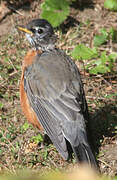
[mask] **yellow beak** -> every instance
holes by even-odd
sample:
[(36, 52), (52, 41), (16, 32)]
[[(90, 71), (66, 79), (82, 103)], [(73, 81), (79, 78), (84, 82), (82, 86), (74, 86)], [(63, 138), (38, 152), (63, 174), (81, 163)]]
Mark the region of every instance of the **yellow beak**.
[(25, 28), (18, 26), (17, 28), (21, 31), (22, 31), (31, 35), (33, 35), (33, 33), (29, 30)]

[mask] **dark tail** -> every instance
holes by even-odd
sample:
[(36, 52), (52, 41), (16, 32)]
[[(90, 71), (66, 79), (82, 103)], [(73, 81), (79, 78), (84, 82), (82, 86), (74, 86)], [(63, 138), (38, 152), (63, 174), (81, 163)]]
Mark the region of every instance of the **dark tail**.
[(97, 163), (91, 149), (89, 145), (86, 146), (86, 145), (80, 143), (77, 147), (73, 147), (73, 150), (75, 155), (78, 162), (87, 163), (91, 166), (97, 169), (98, 169)]

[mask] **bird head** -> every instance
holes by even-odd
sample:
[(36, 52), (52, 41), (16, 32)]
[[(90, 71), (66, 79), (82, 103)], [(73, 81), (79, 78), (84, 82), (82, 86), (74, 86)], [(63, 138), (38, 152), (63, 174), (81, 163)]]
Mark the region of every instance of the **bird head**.
[(55, 47), (55, 43), (57, 38), (56, 37), (54, 33), (53, 27), (51, 25), (47, 20), (41, 19), (35, 19), (33, 20), (26, 25), (26, 27), (18, 26), (18, 29), (21, 31), (25, 32), (26, 37), (32, 46), (36, 48), (37, 49), (41, 49), (42, 51), (52, 49)]

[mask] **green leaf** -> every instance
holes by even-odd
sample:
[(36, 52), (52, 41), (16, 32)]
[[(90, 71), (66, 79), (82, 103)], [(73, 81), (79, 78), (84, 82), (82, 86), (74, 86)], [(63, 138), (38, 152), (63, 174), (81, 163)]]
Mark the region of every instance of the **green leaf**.
[(105, 43), (106, 41), (106, 40), (105, 36), (101, 35), (95, 35), (94, 40), (94, 46), (99, 46)]
[(18, 149), (19, 149), (19, 142), (16, 142), (15, 144), (15, 148)]
[(105, 51), (103, 52), (102, 52), (101, 56), (101, 60), (102, 64), (105, 64), (108, 60), (108, 56), (107, 56)]
[(3, 136), (1, 132), (0, 134), (0, 138)]
[(46, 160), (48, 155), (48, 151), (46, 149), (43, 154), (44, 160)]
[(25, 132), (29, 127), (31, 125), (27, 122), (25, 122), (22, 127), (21, 130), (22, 128)]
[(105, 30), (104, 28), (100, 30), (100, 33), (102, 34), (96, 35), (95, 34), (94, 41), (94, 46), (99, 46), (105, 43), (108, 39), (108, 34), (106, 30), (106, 28)]
[(111, 71), (110, 70), (107, 66), (106, 66), (102, 64), (99, 65), (89, 70), (89, 73), (92, 74), (96, 74), (100, 73), (103, 74)]
[(110, 54), (108, 57), (108, 61), (109, 65), (108, 64), (110, 71), (113, 71), (113, 67), (114, 63), (117, 58), (117, 53), (112, 53), (114, 54)]
[(38, 136), (33, 136), (31, 139), (36, 143), (43, 142), (43, 138), (41, 134), (36, 135)]
[(74, 59), (82, 60), (83, 58), (84, 60), (87, 59), (87, 60), (98, 57), (98, 51), (97, 53), (96, 48), (90, 49), (92, 48), (89, 48), (82, 44), (79, 44), (79, 45), (75, 47), (71, 54)]
[[(109, 59), (112, 57), (113, 58), (117, 56), (117, 55), (114, 54), (107, 56), (105, 51), (103, 52), (102, 53), (100, 57), (100, 59), (97, 59), (90, 62), (89, 63), (86, 67), (87, 70), (89, 70), (89, 73), (93, 74), (104, 73), (111, 72), (113, 69), (113, 60)], [(95, 66), (95, 67), (92, 66), (96, 65)]]
[(117, 0), (105, 0), (104, 5), (104, 7), (113, 11), (117, 11)]
[(2, 141), (0, 142), (5, 142), (7, 140), (3, 137), (2, 136), (0, 140)]
[(2, 104), (4, 103), (0, 103), (0, 109), (2, 109), (4, 105)]
[(105, 28), (102, 28), (101, 30), (100, 28), (100, 32), (106, 37), (108, 37), (108, 33), (106, 29)]
[(11, 135), (8, 133), (7, 132), (6, 137), (7, 139), (11, 139)]
[(97, 65), (97, 66), (101, 64), (102, 64), (102, 63), (101, 59), (97, 59), (91, 64), (93, 65)]
[(110, 34), (113, 42), (117, 42), (117, 30), (115, 30), (112, 26), (110, 29)]
[(58, 26), (66, 19), (69, 14), (69, 2), (66, 0), (46, 0), (41, 4), (42, 12), (41, 17), (47, 20), (51, 23), (53, 27), (57, 27)]
[(113, 53), (108, 56), (110, 58), (108, 59), (113, 59), (114, 63), (117, 58), (117, 53)]

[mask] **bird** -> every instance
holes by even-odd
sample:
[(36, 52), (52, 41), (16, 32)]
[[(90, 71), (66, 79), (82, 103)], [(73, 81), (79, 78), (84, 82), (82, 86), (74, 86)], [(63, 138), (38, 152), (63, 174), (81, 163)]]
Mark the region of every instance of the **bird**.
[(64, 160), (68, 160), (70, 156), (68, 145), (69, 144), (76, 158), (76, 161), (80, 163), (87, 163), (92, 166), (97, 168), (97, 162), (93, 152), (90, 145), (87, 132), (87, 126), (89, 117), (88, 108), (85, 96), (83, 85), (78, 67), (76, 65), (72, 59), (61, 49), (56, 47), (57, 35), (56, 35), (52, 26), (47, 20), (43, 19), (32, 19), (27, 25), (23, 26), (18, 26), (18, 30), (24, 32), (26, 38), (29, 42), (31, 49), (24, 58), (22, 65), (22, 73), (20, 83), (20, 100), (22, 109), (27, 119), (31, 123), (40, 130), (44, 131), (49, 137)]

